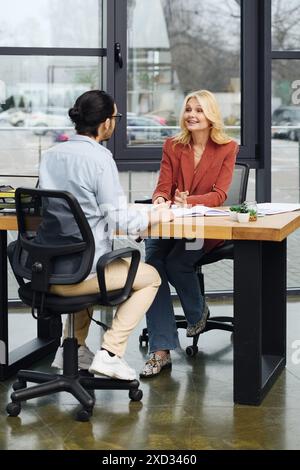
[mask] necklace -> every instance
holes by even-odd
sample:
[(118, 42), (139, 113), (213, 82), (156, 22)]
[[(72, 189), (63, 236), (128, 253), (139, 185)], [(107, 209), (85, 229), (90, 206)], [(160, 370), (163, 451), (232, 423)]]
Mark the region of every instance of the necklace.
[(195, 148), (195, 145), (194, 148), (194, 158), (197, 159), (201, 158), (202, 155), (205, 149), (205, 146), (203, 145), (202, 144), (200, 149)]

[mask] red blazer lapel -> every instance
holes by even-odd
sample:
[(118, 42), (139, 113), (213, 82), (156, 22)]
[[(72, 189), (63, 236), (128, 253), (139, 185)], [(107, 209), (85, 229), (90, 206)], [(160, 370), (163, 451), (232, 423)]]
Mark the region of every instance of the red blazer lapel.
[(187, 147), (183, 149), (181, 154), (180, 161), (180, 169), (183, 187), (181, 189), (180, 185), (180, 181), (178, 181), (179, 185), (179, 189), (180, 191), (184, 191), (188, 190), (191, 194), (191, 189), (193, 181), (194, 173), (194, 165), (193, 152), (192, 148), (191, 148), (187, 146)]

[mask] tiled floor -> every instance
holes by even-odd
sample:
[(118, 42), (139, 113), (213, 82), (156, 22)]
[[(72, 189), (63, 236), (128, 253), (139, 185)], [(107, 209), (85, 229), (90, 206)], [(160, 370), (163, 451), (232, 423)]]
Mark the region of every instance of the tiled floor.
[[(127, 391), (96, 391), (96, 403), (93, 416), (88, 424), (74, 421), (74, 414), (77, 408), (76, 400), (66, 393), (31, 400), (23, 404), (21, 414), (16, 418), (7, 417), (5, 411), (13, 379), (0, 383), (0, 404), (2, 411), (0, 418), (0, 449), (195, 449), (300, 449), (300, 299), (296, 298), (288, 301), (288, 365), (260, 407), (234, 405), (232, 401), (232, 345), (229, 332), (212, 331), (201, 336), (200, 351), (195, 358), (187, 358), (184, 349), (190, 342), (180, 330), (181, 348), (173, 354), (173, 368), (157, 377), (140, 383), (144, 394), (142, 402), (129, 402)], [(24, 330), (31, 337), (34, 323), (28, 322), (29, 315), (20, 313), (10, 313), (10, 324), (14, 331), (14, 344), (24, 340)], [(146, 357), (146, 351), (138, 347), (139, 329), (130, 338), (126, 360), (139, 371)], [(232, 310), (231, 302), (210, 302), (211, 309), (217, 314), (230, 314)], [(92, 325), (89, 338), (89, 346), (95, 351), (99, 342), (99, 328)], [(35, 369), (50, 370), (51, 356), (34, 365)]]

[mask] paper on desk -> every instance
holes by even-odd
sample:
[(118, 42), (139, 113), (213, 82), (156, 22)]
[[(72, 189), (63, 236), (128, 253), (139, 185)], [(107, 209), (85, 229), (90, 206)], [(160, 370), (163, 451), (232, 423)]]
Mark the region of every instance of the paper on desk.
[(3, 208), (1, 209), (0, 207), (0, 214), (3, 213), (14, 213), (14, 214), (16, 213), (16, 209), (14, 208)]
[(173, 211), (175, 217), (196, 216), (225, 216), (229, 214), (229, 211), (225, 209), (221, 209), (212, 207), (208, 207), (203, 205), (196, 205), (192, 207), (188, 208), (185, 208), (177, 207), (173, 205), (172, 208), (172, 213)]
[(289, 212), (297, 210), (300, 210), (300, 206), (299, 204), (287, 203), (258, 203), (257, 206), (258, 210), (258, 214), (269, 215), (277, 214), (282, 213)]

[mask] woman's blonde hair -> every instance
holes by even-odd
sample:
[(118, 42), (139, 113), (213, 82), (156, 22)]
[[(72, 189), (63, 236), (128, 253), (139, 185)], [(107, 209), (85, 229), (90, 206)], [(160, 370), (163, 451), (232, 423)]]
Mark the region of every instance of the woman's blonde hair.
[(184, 115), (187, 103), (192, 98), (196, 98), (203, 110), (205, 116), (211, 124), (210, 138), (217, 144), (224, 144), (229, 143), (232, 139), (224, 132), (224, 125), (219, 106), (214, 94), (207, 90), (199, 90), (189, 94), (185, 97), (180, 117), (180, 125), (181, 131), (173, 138), (175, 145), (179, 143), (186, 145), (191, 144), (192, 135), (190, 131), (186, 128), (184, 120)]

